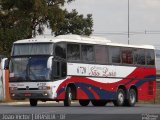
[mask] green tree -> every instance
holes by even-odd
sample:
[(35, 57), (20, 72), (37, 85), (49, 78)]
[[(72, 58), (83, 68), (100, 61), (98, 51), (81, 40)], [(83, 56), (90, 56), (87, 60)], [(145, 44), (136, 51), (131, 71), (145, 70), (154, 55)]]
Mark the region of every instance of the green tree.
[(55, 36), (63, 34), (70, 34), (68, 33), (83, 35), (90, 35), (92, 32), (92, 28), (93, 24), (92, 15), (88, 13), (87, 17), (82, 16), (84, 15), (79, 15), (77, 11), (75, 10), (69, 12), (65, 9), (63, 9), (63, 6), (68, 3), (69, 3), (75, 0), (0, 0), (0, 42), (1, 40), (0, 48), (0, 52), (6, 52), (6, 54), (9, 54), (11, 49), (12, 44), (15, 40), (22, 39), (31, 38), (39, 34), (43, 34), (44, 30), (46, 26), (52, 30), (52, 34), (56, 35)]
[[(90, 14), (89, 13), (85, 19), (83, 16), (84, 15), (78, 15), (78, 12), (75, 10), (71, 10), (73, 11), (69, 12), (66, 10), (64, 11), (65, 15), (64, 13), (65, 16), (63, 20), (59, 22), (58, 21), (53, 32), (55, 32), (55, 35), (67, 34), (71, 33), (74, 34), (83, 35), (87, 35), (89, 36), (92, 32), (92, 28), (93, 24), (92, 19), (92, 15)], [(54, 28), (54, 25), (50, 24), (52, 25), (50, 26)]]

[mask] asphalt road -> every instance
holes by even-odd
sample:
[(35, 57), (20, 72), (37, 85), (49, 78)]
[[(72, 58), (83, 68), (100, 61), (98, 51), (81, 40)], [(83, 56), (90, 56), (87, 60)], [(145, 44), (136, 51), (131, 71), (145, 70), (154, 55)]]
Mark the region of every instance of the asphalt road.
[[(90, 105), (86, 107), (81, 107), (77, 102), (71, 104), (73, 105), (69, 107), (65, 107), (64, 108), (63, 103), (48, 102), (50, 103), (41, 103), (36, 107), (30, 107), (29, 103), (25, 102), (27, 103), (10, 103), (0, 104), (0, 120), (6, 120), (8, 116), (7, 115), (10, 114), (16, 115), (19, 114), (26, 114), (30, 115), (30, 119), (36, 119), (36, 120), (40, 119), (43, 120), (43, 117), (45, 116), (36, 116), (39, 115), (50, 115), (49, 118), (45, 117), (44, 119), (46, 120), (50, 119), (54, 120), (120, 120), (118, 119), (125, 120), (152, 120), (152, 119), (156, 120), (160, 120), (160, 103), (159, 105), (155, 104), (138, 104), (134, 107), (114, 107), (113, 104), (109, 104), (104, 107), (95, 107), (90, 104)], [(52, 119), (53, 115), (55, 115), (54, 118), (53, 117)], [(5, 116), (6, 114), (6, 119)]]

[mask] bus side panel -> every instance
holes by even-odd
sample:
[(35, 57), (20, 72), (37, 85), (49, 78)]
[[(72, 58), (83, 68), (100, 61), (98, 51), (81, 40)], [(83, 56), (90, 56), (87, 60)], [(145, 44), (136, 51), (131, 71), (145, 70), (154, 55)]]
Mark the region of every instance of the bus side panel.
[(147, 67), (149, 68), (143, 68), (145, 69), (141, 72), (143, 79), (140, 79), (138, 83), (139, 84), (136, 84), (138, 88), (138, 99), (140, 100), (144, 100), (148, 101), (150, 100), (154, 100), (156, 96), (156, 70), (155, 68), (151, 68)]
[(57, 94), (57, 98), (56, 99), (60, 100), (64, 100), (65, 98), (65, 91), (64, 91), (59, 94)]
[(76, 76), (70, 76), (65, 80), (61, 83), (57, 90), (58, 95), (57, 99), (65, 99), (65, 90), (67, 86), (69, 83), (73, 83), (76, 87), (77, 99), (88, 99), (92, 100), (94, 99), (99, 100), (97, 99), (104, 100), (115, 100), (116, 98), (116, 93), (119, 86), (122, 85), (126, 87), (126, 89), (128, 89), (132, 86), (136, 86), (138, 91), (138, 100), (150, 100), (155, 98), (156, 92), (156, 82), (155, 80), (156, 70), (157, 69), (153, 68), (138, 67), (127, 76), (122, 79), (109, 77), (111, 78), (94, 77)]
[(150, 81), (152, 82), (147, 82), (142, 85), (142, 86), (138, 88), (138, 100), (145, 100), (146, 101), (155, 100), (156, 94), (156, 81)]
[(99, 100), (112, 100), (116, 98), (116, 89), (117, 91), (116, 87), (118, 83), (116, 84), (112, 84), (100, 83), (91, 79), (84, 77), (70, 77), (70, 78), (66, 80), (61, 84), (59, 86), (57, 90), (57, 99), (61, 100), (65, 99), (65, 90), (67, 86), (67, 85), (71, 83), (75, 85), (76, 89), (76, 99), (85, 99), (96, 100), (94, 99)]
[(81, 100), (85, 99), (89, 99), (87, 94), (80, 88), (78, 88), (77, 91), (77, 97), (78, 101), (80, 98)]

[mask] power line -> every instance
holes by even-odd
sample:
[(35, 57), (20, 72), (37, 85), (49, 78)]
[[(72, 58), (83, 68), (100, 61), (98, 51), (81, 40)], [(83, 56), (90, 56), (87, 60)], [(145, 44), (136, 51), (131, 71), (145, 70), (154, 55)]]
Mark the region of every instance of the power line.
[(130, 23), (129, 19), (130, 21), (129, 10), (130, 10), (129, 7), (129, 0), (128, 1), (128, 46), (129, 44), (130, 40), (129, 42), (130, 36), (130, 24), (129, 21)]
[[(128, 35), (128, 33), (129, 32), (95, 32), (92, 34), (97, 35)], [(141, 31), (137, 32), (139, 31), (131, 32), (130, 31), (129, 35), (133, 35), (144, 34), (160, 34), (160, 31), (146, 31), (146, 30), (143, 32), (139, 32)]]

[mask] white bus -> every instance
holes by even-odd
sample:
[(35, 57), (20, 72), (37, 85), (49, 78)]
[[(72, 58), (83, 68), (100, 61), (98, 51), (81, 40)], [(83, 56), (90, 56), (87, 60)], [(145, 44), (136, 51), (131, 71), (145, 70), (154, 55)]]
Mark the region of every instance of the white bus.
[(103, 38), (95, 37), (84, 37), (76, 35), (62, 35), (57, 37), (40, 38), (36, 38), (16, 41), (13, 45), (13, 49), (11, 54), (10, 65), (9, 67), (10, 71), (10, 94), (11, 98), (16, 100), (29, 98), (31, 106), (37, 106), (37, 101), (64, 101), (64, 106), (70, 106), (72, 100), (79, 100), (80, 106), (87, 106), (91, 102), (95, 106), (105, 106), (107, 102), (112, 101), (115, 106), (134, 106), (138, 100), (151, 100), (155, 99), (156, 93), (156, 80), (155, 57), (154, 46), (138, 46), (119, 44), (112, 43), (111, 41)]

